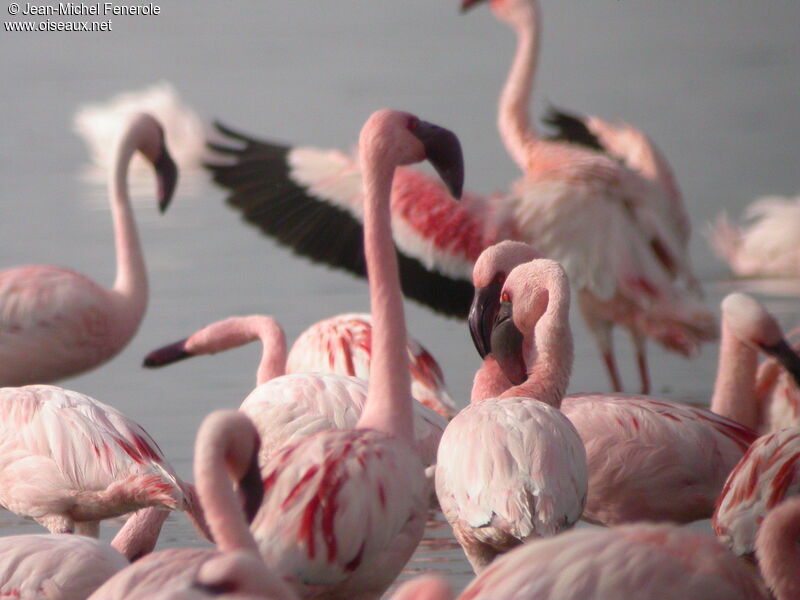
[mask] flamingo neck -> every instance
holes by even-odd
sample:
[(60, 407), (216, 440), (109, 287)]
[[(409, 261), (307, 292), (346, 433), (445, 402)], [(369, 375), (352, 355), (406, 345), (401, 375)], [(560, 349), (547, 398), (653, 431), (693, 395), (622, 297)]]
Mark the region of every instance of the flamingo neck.
[(162, 526), (168, 515), (168, 511), (152, 507), (139, 510), (129, 517), (125, 524), (119, 531), (111, 542), (111, 546), (132, 562), (153, 551), (156, 545)]
[(800, 572), (797, 567), (800, 562), (800, 513), (800, 502), (793, 499), (786, 505), (773, 509), (773, 513), (768, 514), (758, 533), (756, 544), (759, 567), (769, 587), (773, 592), (776, 600), (791, 600), (800, 598)]
[(759, 409), (755, 391), (758, 355), (757, 351), (741, 341), (723, 320), (721, 331), (720, 348), (717, 374), (710, 409), (717, 414), (733, 420), (757, 431), (760, 424)]
[(512, 385), (493, 356), (489, 355), (484, 360), (481, 366), (476, 372), (473, 382), (470, 403), (476, 403), (491, 398), (497, 397), (512, 386)]
[(195, 448), (195, 475), (197, 492), (201, 499), (205, 520), (220, 551), (247, 550), (257, 553), (258, 548), (247, 524), (240, 500), (234, 491), (229, 473), (227, 462), (231, 456), (240, 455), (244, 458), (251, 453), (234, 447), (252, 445), (254, 449), (258, 446), (251, 432), (244, 436), (237, 426), (225, 422), (221, 434), (209, 435), (210, 440), (201, 444), (199, 438)]
[(524, 397), (538, 400), (556, 408), (560, 408), (561, 402), (566, 392), (573, 362), (573, 340), (569, 323), (569, 310), (570, 300), (568, 285), (549, 286), (548, 307), (535, 326), (532, 340), (526, 339), (524, 343), (532, 357), (528, 364), (527, 378), (525, 382), (504, 392), (500, 397)]
[(370, 361), (370, 375), (367, 402), (356, 427), (375, 429), (413, 441), (413, 430), (410, 375), (407, 368), (406, 333), (398, 266), (391, 226), (390, 197), (395, 166), (389, 160), (381, 160), (368, 151), (362, 151), (361, 160), (363, 167), (366, 200), (364, 206), (364, 245), (369, 283), (372, 323), (372, 355)]
[(512, 26), (517, 35), (517, 46), (514, 58), (499, 100), (498, 125), (501, 137), (508, 153), (524, 172), (526, 168), (531, 144), (536, 141), (536, 133), (530, 119), (529, 112), (539, 50), (540, 31), (538, 2), (531, 2), (528, 17), (514, 22)]
[(133, 213), (128, 194), (128, 168), (137, 146), (137, 132), (135, 128), (127, 133), (119, 143), (110, 181), (110, 195), (115, 241), (116, 263), (116, 277), (113, 287), (118, 299), (120, 326), (126, 336), (130, 337), (134, 334), (146, 310), (148, 294), (148, 282), (146, 269)]

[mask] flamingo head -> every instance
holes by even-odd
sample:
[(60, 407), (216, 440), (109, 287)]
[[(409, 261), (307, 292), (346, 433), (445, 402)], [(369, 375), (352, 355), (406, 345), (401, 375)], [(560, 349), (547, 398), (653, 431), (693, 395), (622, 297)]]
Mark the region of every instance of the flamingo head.
[(500, 306), (500, 294), (508, 273), (516, 266), (537, 258), (537, 254), (529, 244), (507, 240), (484, 249), (474, 266), (472, 278), (475, 289), (475, 294), (469, 313), (468, 320), (470, 331), (475, 346), (482, 359), (491, 353), (490, 339), (493, 325)]
[(158, 207), (163, 214), (172, 199), (178, 178), (178, 169), (167, 148), (164, 131), (160, 123), (152, 115), (145, 113), (138, 113), (132, 118), (128, 129), (137, 135), (137, 148), (142, 154), (153, 166), (156, 173)]
[(505, 22), (513, 26), (534, 20), (537, 7), (537, 0), (461, 0), (461, 12), (464, 13), (479, 5), (488, 3), (493, 13), (497, 19)]
[(193, 588), (214, 596), (219, 595), (234, 594), (249, 597), (270, 598), (276, 600), (297, 600), (297, 596), (289, 586), (275, 573), (270, 570), (258, 556), (251, 552), (237, 550), (218, 555), (205, 562), (198, 572)]
[(535, 333), (536, 325), (547, 310), (551, 300), (551, 292), (557, 285), (560, 290), (568, 290), (568, 283), (566, 274), (557, 262), (546, 259), (536, 259), (514, 268), (509, 274), (501, 291), (499, 308), (493, 326), (490, 340), (492, 353), (507, 378), (515, 385), (523, 383), (528, 378), (528, 365), (536, 361), (536, 346)]
[(423, 121), (411, 114), (394, 110), (385, 109), (374, 112), (369, 118), (362, 129), (359, 144), (362, 160), (379, 161), (383, 164), (396, 166), (412, 164), (427, 159), (438, 173), (454, 198), (460, 198), (462, 192), (464, 175), (463, 156), (459, 140), (455, 134), (445, 128)]
[(732, 293), (725, 297), (721, 305), (723, 317), (723, 327), (727, 328), (742, 342), (750, 346), (754, 346), (779, 361), (800, 386), (800, 359), (785, 339), (780, 326), (774, 318), (761, 303), (750, 296), (740, 293)]

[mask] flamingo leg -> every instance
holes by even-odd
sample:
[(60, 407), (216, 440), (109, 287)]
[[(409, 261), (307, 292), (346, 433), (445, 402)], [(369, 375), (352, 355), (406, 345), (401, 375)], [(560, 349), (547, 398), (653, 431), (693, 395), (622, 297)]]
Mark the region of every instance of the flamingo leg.
[(589, 330), (594, 337), (607, 371), (613, 392), (622, 392), (621, 380), (614, 355), (612, 333), (613, 322), (600, 316), (594, 307), (593, 299), (590, 294), (582, 293), (578, 297), (579, 305), (581, 312)]
[(651, 386), (646, 351), (646, 339), (632, 330), (630, 331), (635, 350), (637, 363), (640, 375), (641, 387), (641, 393), (646, 395), (650, 393)]

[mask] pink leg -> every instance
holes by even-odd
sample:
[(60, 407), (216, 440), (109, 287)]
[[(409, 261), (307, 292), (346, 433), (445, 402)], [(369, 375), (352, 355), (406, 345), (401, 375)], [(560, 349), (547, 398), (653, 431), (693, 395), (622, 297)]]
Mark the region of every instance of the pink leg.
[(603, 353), (603, 359), (605, 363), (612, 387), (612, 392), (621, 392), (622, 388), (621, 381), (613, 353), (610, 349)]
[(611, 335), (613, 323), (600, 316), (594, 308), (594, 303), (592, 295), (587, 293), (583, 293), (579, 295), (579, 306), (585, 321), (591, 333), (593, 334), (606, 367), (612, 387), (612, 391), (617, 392), (622, 392), (622, 386), (614, 355), (612, 339)]
[(641, 385), (641, 393), (646, 395), (650, 393), (651, 385), (646, 353), (646, 341), (644, 337), (632, 331), (631, 332), (632, 339), (635, 347), (637, 363), (639, 369)]

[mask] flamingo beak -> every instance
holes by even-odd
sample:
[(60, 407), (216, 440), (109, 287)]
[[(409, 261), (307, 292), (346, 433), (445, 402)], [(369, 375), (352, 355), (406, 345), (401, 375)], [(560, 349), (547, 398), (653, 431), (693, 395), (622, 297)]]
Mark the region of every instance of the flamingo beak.
[(185, 346), (187, 338), (162, 347), (155, 350), (146, 355), (143, 362), (143, 367), (150, 368), (157, 368), (194, 356), (185, 350)]
[(244, 510), (247, 522), (250, 524), (255, 517), (261, 505), (264, 494), (264, 489), (258, 459), (258, 447), (256, 447), (251, 458), (251, 463), (247, 471), (239, 482), (239, 487), (244, 495)]
[(464, 172), (463, 155), (459, 139), (454, 133), (447, 129), (424, 121), (419, 121), (417, 125), (411, 132), (422, 142), (426, 152), (426, 157), (447, 186), (449, 191), (454, 198), (460, 199), (463, 188)]
[(159, 158), (154, 164), (157, 182), (157, 194), (159, 210), (163, 214), (166, 210), (172, 198), (177, 184), (178, 176), (178, 170), (176, 165), (168, 151), (163, 141), (162, 144)]
[(776, 344), (771, 346), (762, 346), (762, 349), (768, 354), (778, 360), (789, 373), (800, 388), (800, 357), (789, 345), (784, 339)]
[(461, 14), (465, 13), (476, 6), (487, 1), (488, 0), (462, 0), (461, 7)]
[(494, 357), (508, 379), (515, 385), (523, 383), (527, 378), (527, 370), (523, 354), (523, 346), (524, 336), (514, 323), (512, 316), (513, 310), (510, 302), (501, 302), (494, 324), (491, 335), (491, 349)]
[(503, 282), (503, 278), (494, 280), (487, 286), (476, 288), (474, 298), (469, 312), (468, 321), (470, 331), (473, 342), (481, 358), (485, 359), (491, 352), (491, 340), (492, 328), (500, 306), (499, 300)]

